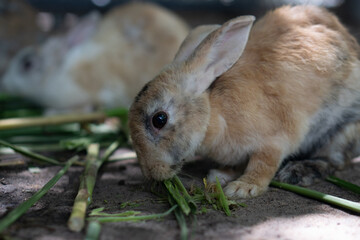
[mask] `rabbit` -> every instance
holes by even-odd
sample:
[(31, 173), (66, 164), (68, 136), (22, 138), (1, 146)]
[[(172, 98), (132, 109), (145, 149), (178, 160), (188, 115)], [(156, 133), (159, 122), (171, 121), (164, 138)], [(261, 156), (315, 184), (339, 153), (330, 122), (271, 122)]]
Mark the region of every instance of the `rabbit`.
[(87, 112), (96, 109), (122, 107), (129, 108), (138, 91), (161, 70), (163, 66), (171, 62), (178, 48), (189, 32), (189, 27), (184, 21), (173, 13), (161, 7), (148, 3), (129, 3), (111, 10), (102, 19), (99, 13), (93, 12), (86, 16), (66, 34), (53, 36), (40, 46), (31, 46), (24, 49), (13, 59), (10, 66), (2, 80), (1, 87), (8, 93), (25, 97), (38, 103), (46, 108), (48, 113)]
[(336, 143), (337, 134), (341, 134), (343, 129), (350, 124), (357, 124), (360, 118), (360, 50), (357, 42), (333, 14), (320, 7), (308, 5), (304, 6), (284, 6), (269, 12), (254, 24), (255, 16), (242, 16), (232, 19), (220, 26), (213, 25), (199, 29), (195, 28), (184, 41), (172, 63), (165, 68), (139, 92), (129, 111), (129, 126), (134, 148), (144, 176), (149, 179), (160, 180), (169, 179), (179, 172), (183, 164), (191, 160), (196, 155), (215, 161), (224, 166), (232, 166), (245, 165), (245, 169), (239, 170), (235, 176), (227, 180), (224, 192), (231, 199), (248, 198), (258, 196), (266, 191), (270, 182), (278, 171), (283, 161), (293, 157), (310, 156), (322, 148), (325, 154), (327, 144)]

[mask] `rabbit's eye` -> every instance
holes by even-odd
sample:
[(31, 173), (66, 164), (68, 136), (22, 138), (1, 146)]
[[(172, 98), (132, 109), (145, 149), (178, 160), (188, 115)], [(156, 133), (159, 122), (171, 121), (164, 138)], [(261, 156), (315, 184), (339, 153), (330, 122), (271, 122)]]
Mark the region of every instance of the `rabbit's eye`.
[(153, 116), (152, 121), (153, 126), (157, 129), (161, 129), (162, 128), (166, 125), (168, 117), (166, 113), (162, 111), (158, 112)]
[(31, 56), (27, 55), (22, 59), (21, 65), (22, 63), (22, 69), (26, 72), (30, 70), (31, 70), (31, 69), (33, 66), (33, 64)]

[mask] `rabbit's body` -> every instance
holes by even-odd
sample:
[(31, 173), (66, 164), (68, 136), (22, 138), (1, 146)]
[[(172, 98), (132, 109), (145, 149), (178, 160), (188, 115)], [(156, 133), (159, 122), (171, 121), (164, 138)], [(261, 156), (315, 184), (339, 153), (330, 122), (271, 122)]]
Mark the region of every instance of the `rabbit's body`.
[[(82, 110), (94, 108), (129, 107), (136, 94), (146, 82), (152, 79), (163, 66), (170, 63), (181, 43), (188, 33), (188, 28), (184, 22), (169, 11), (151, 4), (143, 3), (131, 3), (114, 9), (101, 19), (95, 14), (89, 15), (65, 36), (52, 37), (41, 47), (25, 50), (14, 59), (13, 63), (3, 81), (3, 86), (8, 92), (25, 96), (32, 99), (45, 106), (56, 111)], [(36, 69), (21, 70), (21, 64), (25, 56), (38, 62), (33, 63), (34, 67), (40, 66)]]
[[(335, 16), (323, 9), (310, 6), (298, 6), (296, 7), (283, 7), (269, 13), (255, 24), (250, 32), (253, 19), (249, 17), (241, 17), (228, 22), (205, 36), (199, 37), (205, 39), (194, 47), (185, 41), (172, 65), (166, 69), (140, 93), (132, 107), (130, 114), (130, 125), (135, 147), (143, 171), (146, 176), (158, 179), (169, 178), (178, 171), (182, 159), (187, 159), (196, 153), (210, 158), (224, 165), (248, 164), (242, 176), (226, 186), (225, 193), (232, 198), (256, 196), (265, 191), (284, 159), (299, 155), (315, 156), (318, 151), (327, 156), (326, 148), (343, 127), (360, 119), (360, 63), (359, 58), (360, 50), (356, 41), (339, 22)], [(159, 124), (164, 117), (158, 111), (167, 113), (166, 125)]]
[[(257, 146), (271, 138), (274, 143), (280, 141), (282, 145), (289, 145), (284, 155), (295, 154), (307, 155), (320, 147), (334, 135), (345, 124), (358, 120), (360, 116), (360, 63), (358, 59), (359, 48), (356, 42), (336, 20), (329, 12), (324, 17), (324, 11), (316, 8), (310, 8), (306, 11), (298, 11), (299, 7), (295, 8), (286, 7), (269, 14), (254, 25), (245, 50), (235, 65), (216, 80), (211, 87), (209, 94), (211, 114), (208, 130), (201, 148), (216, 159), (223, 159), (222, 151), (234, 155), (227, 160), (237, 164), (237, 156), (245, 152), (245, 156)], [(277, 39), (266, 40), (271, 35), (275, 35)]]

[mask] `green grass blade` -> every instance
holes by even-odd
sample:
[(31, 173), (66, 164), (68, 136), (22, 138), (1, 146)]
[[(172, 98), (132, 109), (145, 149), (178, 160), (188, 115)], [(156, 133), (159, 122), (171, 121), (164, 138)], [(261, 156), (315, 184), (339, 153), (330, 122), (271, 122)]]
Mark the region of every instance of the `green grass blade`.
[(338, 178), (333, 176), (329, 176), (331, 177), (326, 178), (326, 180), (339, 186), (351, 191), (355, 193), (360, 194), (360, 186), (354, 184)]
[(102, 164), (107, 161), (112, 154), (119, 148), (122, 142), (122, 139), (121, 141), (120, 139), (116, 141), (111, 144), (106, 150), (103, 157), (102, 157), (100, 161), (101, 163)]
[(14, 222), (42, 197), (50, 190), (67, 171), (70, 166), (76, 161), (78, 160), (78, 156), (75, 156), (68, 160), (68, 161), (62, 169), (41, 189), (37, 192), (29, 199), (21, 204), (9, 213), (1, 220), (0, 221), (0, 233)]
[[(186, 219), (184, 213), (180, 208), (176, 208), (174, 211), (174, 215), (175, 215), (177, 221), (180, 228), (180, 239), (183, 240), (188, 240), (189, 230), (187, 226)], [(176, 202), (169, 194), (168, 199), (168, 200), (171, 206), (177, 206)]]
[(174, 211), (177, 207), (177, 205), (175, 205), (164, 213), (147, 215), (137, 216), (117, 217), (112, 217), (108, 216), (104, 217), (91, 217), (87, 218), (87, 220), (92, 221), (97, 221), (101, 223), (109, 222), (113, 222), (136, 221), (142, 221), (146, 220), (157, 219), (162, 218), (168, 215)]
[(105, 112), (106, 116), (111, 117), (120, 117), (124, 116), (124, 117), (128, 115), (128, 109), (124, 108), (116, 108), (114, 109), (106, 110)]
[(53, 164), (58, 165), (63, 165), (63, 163), (61, 163), (56, 160), (43, 156), (42, 155), (31, 152), (24, 149), (11, 144), (2, 140), (0, 140), (0, 145), (2, 145), (6, 147), (8, 147), (21, 154), (31, 158), (34, 159), (44, 162)]
[(227, 216), (231, 216), (231, 212), (229, 208), (229, 204), (225, 195), (223, 191), (220, 183), (217, 177), (216, 178), (216, 186), (219, 196), (218, 194), (220, 204), (223, 210)]
[(19, 118), (32, 117), (41, 116), (43, 112), (43, 110), (41, 109), (29, 109), (23, 108), (24, 106), (21, 106), (22, 108), (14, 109), (6, 110), (0, 113), (0, 119), (15, 118)]
[(178, 188), (182, 193), (190, 208), (192, 213), (196, 213), (197, 209), (197, 206), (194, 200), (189, 194), (179, 178), (177, 177), (179, 176), (175, 176), (173, 179), (174, 182)]
[(86, 234), (85, 240), (98, 240), (101, 233), (101, 224), (99, 222), (95, 221), (90, 221), (92, 222), (89, 222)]
[(326, 203), (346, 209), (359, 213), (360, 213), (360, 204), (356, 202), (354, 202), (344, 199), (330, 195), (326, 194), (313, 190), (293, 185), (285, 183), (278, 182), (273, 180), (272, 182), (271, 180), (270, 186), (276, 187), (290, 191), (298, 194), (318, 200)]
[(169, 179), (164, 181), (163, 182), (171, 197), (176, 201), (180, 208), (184, 213), (187, 217), (190, 214), (191, 210), (186, 200), (181, 194), (179, 190), (173, 183), (173, 179)]
[(66, 135), (70, 137), (80, 136), (78, 135), (80, 134), (82, 129), (81, 130), (80, 124), (76, 123), (72, 123), (68, 124), (55, 125), (47, 126), (37, 126), (21, 128), (17, 128), (5, 130), (0, 130), (1, 139), (2, 138), (6, 138), (16, 136), (45, 136), (50, 134), (53, 135)]
[(69, 139), (69, 136), (67, 135), (61, 135), (47, 134), (49, 135), (35, 136), (14, 136), (6, 138), (2, 138), (3, 140), (15, 145), (32, 144), (45, 144), (54, 143), (58, 144), (60, 142)]

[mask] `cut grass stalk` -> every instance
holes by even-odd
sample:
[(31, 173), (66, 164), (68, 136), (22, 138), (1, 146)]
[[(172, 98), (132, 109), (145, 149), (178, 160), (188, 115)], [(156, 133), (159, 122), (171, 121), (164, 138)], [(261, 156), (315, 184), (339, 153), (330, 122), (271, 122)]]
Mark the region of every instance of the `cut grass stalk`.
[(76, 161), (78, 160), (78, 156), (75, 156), (70, 159), (67, 162), (63, 168), (46, 184), (45, 184), (43, 188), (37, 192), (29, 199), (21, 204), (9, 213), (2, 219), (0, 221), (0, 233), (2, 232), (15, 221), (21, 216), (42, 197), (50, 190), (67, 171), (70, 166)]
[(78, 232), (82, 230), (85, 224), (85, 216), (87, 208), (89, 201), (89, 194), (88, 189), (86, 183), (86, 179), (87, 179), (90, 166), (97, 160), (99, 153), (99, 144), (89, 144), (88, 151), (84, 173), (82, 175), (80, 179), (80, 184), (78, 193), (75, 199), (71, 215), (68, 221), (68, 225), (69, 229), (73, 231)]
[(58, 165), (63, 165), (63, 163), (61, 163), (54, 159), (46, 157), (42, 155), (38, 154), (32, 152), (16, 146), (2, 140), (0, 140), (0, 145), (11, 148), (14, 151), (31, 158), (42, 162)]
[(327, 177), (326, 180), (339, 186), (351, 191), (355, 193), (360, 194), (360, 186), (354, 184), (338, 178), (333, 176), (329, 176), (331, 177)]
[(173, 179), (168, 179), (170, 180), (164, 180), (163, 182), (169, 194), (179, 206), (183, 213), (187, 216), (190, 214), (191, 210), (186, 199), (182, 196), (178, 188), (174, 183), (173, 185)]
[(184, 197), (190, 208), (192, 213), (196, 213), (197, 209), (197, 207), (194, 200), (193, 199), (189, 194), (179, 178), (177, 177), (179, 176), (175, 176), (173, 179), (174, 182)]
[(22, 166), (26, 165), (26, 162), (24, 160), (20, 159), (13, 159), (15, 160), (11, 160), (1, 161), (0, 163), (0, 167), (7, 167), (18, 166)]
[(97, 221), (100, 223), (112, 222), (116, 222), (133, 221), (131, 222), (142, 221), (147, 220), (158, 219), (162, 218), (168, 215), (174, 211), (174, 210), (179, 206), (175, 205), (165, 212), (164, 213), (147, 215), (135, 216), (118, 217), (114, 216), (109, 216), (91, 217), (87, 218), (87, 220), (92, 221)]
[(102, 158), (98, 158), (99, 148), (99, 144), (90, 145), (88, 151), (88, 158), (86, 162), (85, 169), (80, 181), (79, 191), (74, 203), (73, 211), (68, 222), (68, 226), (71, 230), (76, 231), (81, 231), (84, 226), (84, 220), (87, 207), (89, 206), (92, 200), (92, 196), (93, 190), (95, 185), (98, 172), (103, 163), (109, 159), (109, 158), (116, 150), (120, 145), (120, 140), (117, 140), (110, 145), (106, 150)]
[(346, 209), (359, 213), (360, 213), (360, 204), (356, 202), (351, 201), (337, 197), (319, 192), (314, 190), (309, 189), (293, 185), (285, 183), (278, 182), (273, 180), (272, 182), (271, 180), (270, 186), (276, 187), (290, 191), (298, 194), (318, 200), (326, 203), (340, 207)]
[(10, 129), (37, 126), (43, 126), (56, 125), (70, 123), (82, 123), (94, 121), (103, 121), (107, 117), (118, 117), (124, 122), (128, 121), (127, 120), (128, 109), (121, 108), (117, 109), (112, 109), (105, 112), (97, 112), (82, 114), (72, 114), (51, 116), (39, 117), (12, 118), (0, 120), (0, 130), (6, 130)]
[(121, 143), (120, 139), (111, 144), (105, 151), (105, 152), (102, 158), (98, 158), (96, 161), (92, 162), (86, 166), (86, 170), (85, 171), (87, 172), (85, 176), (85, 184), (86, 184), (89, 195), (89, 200), (88, 204), (92, 203), (91, 202), (93, 190), (95, 185), (98, 171), (104, 162), (106, 162), (109, 158), (119, 147)]
[(104, 207), (99, 208), (93, 209), (89, 215), (89, 216), (94, 217), (124, 217), (133, 216), (141, 214), (141, 212), (137, 211), (128, 211), (120, 213), (114, 214), (106, 213), (102, 212), (104, 209)]
[(227, 216), (231, 216), (231, 212), (229, 208), (229, 204), (227, 200), (226, 196), (225, 196), (220, 183), (217, 177), (216, 178), (216, 186), (218, 193), (218, 197), (220, 204), (221, 207)]
[(15, 118), (0, 120), (0, 130), (5, 130), (10, 129), (27, 127), (36, 126), (41, 126), (56, 125), (70, 123), (75, 123), (73, 122), (81, 123), (95, 121), (101, 121), (106, 118), (106, 114), (103, 112), (93, 112), (95, 113), (81, 114), (76, 114), (62, 115), (42, 117), (19, 118)]
[(101, 231), (101, 224), (97, 221), (93, 221), (89, 222), (86, 233), (85, 240), (95, 240), (99, 239), (99, 238)]

